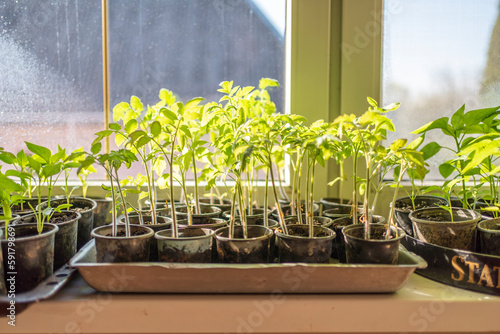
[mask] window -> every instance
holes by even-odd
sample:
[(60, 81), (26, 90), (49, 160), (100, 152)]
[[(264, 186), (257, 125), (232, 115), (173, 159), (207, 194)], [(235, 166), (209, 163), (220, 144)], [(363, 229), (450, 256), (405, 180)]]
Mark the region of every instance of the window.
[[(285, 106), (285, 0), (146, 0), (108, 0), (110, 95), (111, 107), (118, 102), (129, 100), (131, 95), (137, 95), (146, 103), (157, 103), (159, 88), (169, 88), (183, 101), (198, 96), (219, 100), (218, 83), (231, 79), (238, 85), (257, 85), (260, 77), (271, 77), (280, 81), (281, 87), (273, 92), (273, 99), (282, 111)], [(72, 1), (52, 0), (35, 1), (21, 0), (0, 2), (0, 20), (3, 24), (0, 31), (0, 71), (3, 75), (0, 87), (0, 146), (14, 152), (24, 148), (24, 141), (31, 141), (55, 150), (58, 144), (70, 150), (86, 145), (87, 150), (95, 133), (104, 127), (105, 119), (103, 112), (101, 0)]]
[[(500, 63), (498, 44), (500, 40), (500, 21), (498, 15), (499, 1), (476, 1), (470, 0), (450, 1), (439, 1), (423, 0), (419, 1), (399, 0), (398, 11), (384, 11), (382, 95), (384, 102), (401, 102), (401, 108), (389, 114), (396, 124), (397, 133), (392, 135), (390, 139), (397, 137), (413, 139), (408, 133), (441, 116), (450, 116), (465, 103), (467, 110), (478, 108), (495, 106), (500, 104), (498, 96)], [(442, 162), (449, 159), (447, 152), (442, 151), (429, 162), (431, 171), (425, 180), (442, 179), (437, 168)], [(431, 141), (436, 140), (442, 141), (439, 130), (428, 134), (426, 140)], [(386, 0), (384, 5), (388, 6), (392, 0)]]

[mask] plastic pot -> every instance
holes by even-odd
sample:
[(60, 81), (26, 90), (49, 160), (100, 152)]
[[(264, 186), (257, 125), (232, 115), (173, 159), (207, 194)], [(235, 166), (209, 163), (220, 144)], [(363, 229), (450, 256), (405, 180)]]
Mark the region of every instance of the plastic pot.
[(96, 202), (96, 207), (94, 210), (94, 215), (93, 228), (94, 228), (108, 224), (111, 222), (111, 213), (110, 215), (112, 204), (112, 199), (110, 198), (90, 198)]
[[(195, 214), (193, 207), (192, 214), (192, 221), (194, 225), (203, 224), (207, 218), (220, 218), (221, 213), (221, 209), (213, 206), (200, 206), (201, 214)], [(176, 217), (180, 220), (188, 219), (187, 206), (182, 207), (176, 207)]]
[(125, 237), (125, 225), (117, 225), (117, 230), (118, 236), (112, 236), (112, 226), (106, 225), (92, 230), (91, 235), (95, 238), (96, 256), (96, 261), (100, 263), (142, 262), (146, 262), (149, 260), (150, 242), (154, 235), (154, 231), (150, 228), (142, 225), (130, 225), (131, 237)]
[(279, 230), (276, 231), (276, 238), (279, 262), (283, 263), (290, 262), (321, 263), (329, 263), (333, 241), (335, 237), (335, 232), (328, 228), (321, 226), (313, 226), (313, 236), (309, 238), (309, 226), (304, 224), (294, 224), (287, 226), (288, 234), (285, 234)]
[(479, 252), (481, 253), (493, 255), (500, 256), (500, 218), (493, 219), (480, 221), (477, 226), (477, 230), (479, 235)]
[[(329, 218), (330, 217), (318, 216), (313, 216), (313, 224), (319, 226), (328, 227), (333, 223), (333, 219)], [(289, 225), (299, 224), (298, 217), (296, 216), (289, 216), (285, 218), (285, 222), (288, 226)], [(302, 221), (305, 223), (302, 225), (307, 225), (306, 219), (305, 215), (302, 215)]]
[[(336, 234), (333, 244), (332, 253), (332, 257), (338, 259), (340, 263), (346, 263), (345, 246), (344, 236), (343, 232), (343, 228), (346, 226), (352, 225), (352, 217), (348, 216), (334, 219), (330, 227)], [(372, 223), (384, 223), (386, 220), (384, 216), (372, 215)], [(358, 216), (358, 221), (360, 222)]]
[(221, 209), (221, 212), (227, 211), (231, 209), (231, 201), (227, 199), (223, 199), (221, 204), (220, 201), (221, 200), (214, 198), (213, 200), (210, 198), (203, 198), (199, 200), (200, 204), (200, 205), (204, 205), (213, 206), (217, 207)]
[[(413, 211), (414, 211), (412, 201), (410, 196), (400, 198), (395, 201), (395, 208), (394, 212), (397, 225), (403, 229), (406, 234), (413, 237), (413, 225), (411, 220), (408, 215)], [(414, 200), (415, 208), (418, 209), (434, 207), (439, 207), (439, 205), (448, 205), (448, 200), (442, 197), (428, 195), (417, 195)]]
[[(162, 230), (169, 229), (172, 223), (172, 218), (169, 217), (157, 216), (156, 224), (152, 224), (152, 216), (149, 214), (142, 214), (142, 225), (138, 214), (129, 214), (129, 221), (131, 225), (146, 226), (150, 228), (155, 232)], [(152, 263), (158, 260), (157, 255), (158, 251), (156, 239), (152, 238), (150, 240), (150, 255), (149, 259)], [(125, 224), (125, 218), (122, 214), (119, 219), (119, 224)]]
[[(345, 199), (347, 198), (342, 199), (334, 197), (325, 197), (327, 198), (322, 198), (321, 197), (320, 202), (322, 213), (326, 210), (334, 209), (335, 208), (339, 206), (350, 205), (352, 204), (352, 199)], [(362, 206), (362, 203), (358, 203), (358, 206)]]
[[(62, 210), (63, 211), (53, 213), (49, 222), (50, 223), (58, 226), (58, 230), (55, 235), (54, 248), (54, 271), (67, 264), (76, 252), (77, 248), (77, 242), (78, 222), (81, 217), (81, 214), (77, 212)], [(17, 220), (16, 224), (36, 224), (36, 216), (34, 213), (26, 215)]]
[[(93, 200), (89, 198), (77, 197), (69, 197), (69, 203), (73, 205), (67, 210), (79, 212), (82, 215), (78, 222), (77, 249), (78, 250), (86, 244), (91, 238), (91, 232), (93, 228), (94, 222), (94, 211), (98, 204)], [(51, 207), (56, 207), (67, 202), (66, 198), (59, 198), (51, 200)], [(42, 202), (39, 209), (44, 210), (47, 206), (48, 202)]]
[[(15, 279), (15, 289), (16, 293), (20, 293), (28, 291), (34, 288), (53, 273), (55, 236), (59, 228), (55, 224), (45, 223), (41, 234), (38, 233), (37, 224), (8, 225), (8, 234), (1, 241), (5, 279), (9, 282), (9, 279)], [(14, 267), (9, 267), (9, 256), (14, 255)], [(9, 252), (9, 248), (14, 249), (14, 253)]]
[[(247, 217), (246, 215), (248, 225), (257, 225), (256, 221), (263, 218), (264, 213), (264, 209), (258, 209), (254, 208), (253, 210), (252, 208), (252, 214), (249, 214), (247, 209)], [(225, 220), (230, 220), (231, 216), (231, 212), (229, 209), (228, 211), (224, 211), (222, 214), (222, 218), (227, 219)], [(240, 220), (241, 218), (240, 213), (239, 215), (239, 210), (237, 210), (237, 216), (234, 218)], [(271, 210), (268, 210), (269, 215), (271, 212)]]
[(243, 230), (243, 226), (234, 226), (234, 235), (231, 239), (229, 235), (229, 227), (224, 227), (215, 231), (218, 258), (220, 262), (227, 263), (268, 263), (270, 254), (270, 240), (273, 234), (272, 230), (263, 226), (253, 225), (247, 226), (248, 238), (244, 238)]
[(465, 250), (474, 251), (474, 237), (477, 224), (482, 216), (477, 212), (472, 210), (459, 208), (452, 208), (453, 219), (447, 210), (440, 208), (424, 208), (412, 212), (409, 216), (413, 224), (414, 237), (422, 241), (440, 246)]
[(390, 238), (386, 239), (386, 235), (387, 229), (385, 224), (370, 224), (370, 237), (364, 240), (364, 224), (355, 224), (343, 228), (344, 240), (345, 240), (346, 260), (347, 263), (372, 264), (387, 264), (394, 265), (398, 263), (399, 245), (401, 240), (405, 235), (404, 230), (398, 227), (391, 226), (390, 233)]
[(158, 258), (159, 262), (193, 263), (210, 263), (212, 260), (213, 242), (214, 230), (203, 228), (192, 228), (190, 229), (180, 230), (177, 238), (172, 238), (172, 230), (162, 230), (155, 233), (155, 238), (157, 242)]

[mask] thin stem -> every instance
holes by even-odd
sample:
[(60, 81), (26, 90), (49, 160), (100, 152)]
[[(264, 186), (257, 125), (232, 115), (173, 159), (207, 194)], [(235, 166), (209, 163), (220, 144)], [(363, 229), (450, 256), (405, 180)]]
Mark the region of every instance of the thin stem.
[(274, 175), (272, 167), (272, 162), (270, 153), (268, 152), (269, 169), (272, 185), (275, 202), (276, 207), (280, 224), (283, 231), (283, 233), (288, 235), (288, 230), (285, 221), (283, 212), (279, 203), (276, 187), (274, 179)]

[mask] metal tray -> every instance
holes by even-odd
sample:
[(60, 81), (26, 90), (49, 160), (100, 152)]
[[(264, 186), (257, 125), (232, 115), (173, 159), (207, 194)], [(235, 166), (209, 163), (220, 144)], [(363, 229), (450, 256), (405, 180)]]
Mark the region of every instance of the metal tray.
[[(77, 269), (71, 268), (67, 264), (60, 268), (56, 271), (50, 276), (31, 290), (21, 293), (16, 293), (14, 299), (16, 304), (21, 304), (37, 302), (51, 297), (57, 293), (69, 280)], [(11, 300), (8, 295), (2, 295), (0, 298), (0, 305), (9, 304)]]
[(448, 285), (474, 291), (492, 294), (496, 295), (500, 295), (500, 256), (489, 255), (468, 251), (444, 247), (424, 242), (407, 235), (400, 241), (408, 250), (417, 254), (423, 258), (428, 264), (428, 268), (418, 268), (417, 273), (421, 275)]
[(222, 264), (218, 263), (200, 264), (162, 263), (158, 262), (140, 263), (95, 263), (95, 247), (93, 239), (77, 253), (69, 265), (76, 268), (88, 284), (97, 291), (108, 292), (167, 293), (391, 293), (401, 288), (416, 269), (422, 269), (427, 266), (426, 262), (418, 256), (404, 250), (399, 251), (399, 265), (367, 265), (290, 263), (286, 264), (271, 263), (267, 264)]

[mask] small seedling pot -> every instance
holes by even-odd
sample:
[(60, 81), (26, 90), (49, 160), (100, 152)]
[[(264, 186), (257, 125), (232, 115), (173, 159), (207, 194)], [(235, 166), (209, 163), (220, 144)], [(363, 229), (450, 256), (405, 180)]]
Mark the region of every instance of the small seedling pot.
[[(41, 234), (38, 233), (37, 224), (28, 223), (30, 224), (9, 225), (8, 230), (8, 234), (1, 240), (1, 244), (3, 256), (3, 265), (5, 269), (6, 278), (7, 282), (11, 277), (15, 277), (15, 292), (20, 293), (28, 291), (34, 288), (53, 273), (54, 263), (54, 253), (55, 235), (59, 229), (55, 224), (45, 223)], [(15, 262), (14, 267), (9, 266), (9, 254), (14, 254), (15, 258)], [(16, 274), (9, 274), (9, 272), (15, 272)], [(11, 252), (8, 251), (11, 247)]]
[[(194, 225), (204, 224), (206, 219), (211, 218), (220, 218), (221, 213), (221, 209), (213, 206), (200, 206), (201, 213), (196, 215), (192, 209), (192, 221)], [(176, 217), (180, 220), (188, 219), (187, 206), (181, 207), (176, 207)]]
[[(264, 209), (254, 209), (256, 208), (252, 209), (252, 214), (249, 214), (247, 209), (247, 217), (246, 215), (248, 225), (259, 225), (255, 223), (259, 220), (263, 218), (264, 213)], [(227, 219), (225, 220), (230, 220), (231, 216), (231, 212), (229, 209), (228, 211), (224, 211), (222, 214), (222, 218)], [(241, 215), (240, 217), (239, 212), (237, 209), (237, 215), (234, 219), (241, 220)], [(272, 211), (268, 210), (268, 214)]]
[[(253, 221), (253, 225), (256, 225), (263, 226), (267, 227), (274, 231), (280, 227), (280, 226), (279, 222), (273, 219), (268, 218), (268, 226), (264, 225), (264, 218), (260, 218)], [(273, 233), (270, 240), (270, 257), (272, 263), (273, 261), (277, 255), (276, 242), (275, 234)], [(236, 226), (237, 225), (241, 225), (241, 222), (238, 217), (235, 221)]]
[(313, 236), (309, 237), (309, 225), (303, 224), (295, 224), (287, 226), (288, 234), (284, 234), (281, 230), (276, 230), (276, 234), (279, 262), (283, 263), (292, 262), (317, 263), (329, 263), (333, 241), (335, 237), (335, 232), (327, 227), (319, 226), (313, 226)]
[(215, 231), (218, 258), (221, 263), (268, 263), (270, 254), (270, 241), (273, 234), (272, 230), (263, 226), (253, 225), (247, 225), (248, 237), (244, 239), (243, 226), (234, 226), (234, 235), (231, 239), (229, 235), (230, 226), (221, 228)]
[[(345, 243), (344, 239), (343, 228), (346, 226), (352, 225), (352, 216), (346, 216), (340, 218), (334, 219), (332, 224), (329, 228), (333, 229), (336, 234), (333, 244), (332, 253), (332, 258), (338, 259), (340, 263), (347, 263), (345, 252)], [(376, 215), (372, 215), (372, 223), (385, 223), (385, 217)], [(358, 222), (361, 223), (361, 221)]]
[(452, 208), (453, 219), (448, 211), (442, 208), (424, 208), (412, 212), (409, 216), (413, 224), (414, 237), (422, 241), (444, 247), (473, 251), (475, 247), (475, 230), (481, 217), (479, 213), (473, 210), (458, 208)]
[(96, 207), (94, 211), (94, 217), (93, 228), (94, 228), (108, 224), (111, 222), (111, 213), (110, 215), (112, 204), (112, 198), (106, 197), (108, 198), (90, 198), (96, 202)]
[[(394, 212), (397, 225), (403, 229), (406, 234), (413, 237), (413, 225), (411, 220), (408, 215), (413, 211), (411, 198), (408, 196), (400, 198), (395, 201), (395, 207)], [(419, 195), (414, 198), (415, 208), (418, 209), (435, 207), (439, 207), (439, 205), (447, 206), (448, 202), (445, 198), (437, 196), (427, 195)]]
[[(63, 210), (60, 212), (54, 212), (49, 222), (50, 223), (58, 226), (58, 230), (55, 235), (54, 248), (54, 271), (67, 264), (76, 252), (77, 248), (77, 242), (78, 222), (81, 217), (81, 214), (77, 212)], [(20, 218), (16, 222), (16, 224), (36, 224), (36, 216), (33, 212), (32, 214), (26, 215)]]
[[(78, 222), (77, 247), (77, 251), (86, 244), (91, 238), (91, 232), (93, 228), (94, 222), (94, 211), (98, 204), (93, 200), (89, 198), (77, 197), (69, 197), (69, 203), (73, 205), (67, 210), (78, 212), (82, 215)], [(55, 208), (56, 207), (67, 202), (65, 197), (51, 200), (51, 206)], [(47, 207), (48, 202), (43, 202), (38, 209), (43, 210)]]
[[(332, 225), (333, 221), (331, 218), (323, 216), (313, 216), (313, 224), (317, 226), (319, 226), (328, 227)], [(288, 225), (292, 225), (299, 224), (299, 221), (297, 216), (289, 216), (285, 218), (285, 223)], [(302, 221), (303, 221), (305, 225), (307, 225), (306, 216), (302, 214)]]
[[(346, 205), (350, 206), (352, 202), (352, 199), (343, 199), (332, 197), (328, 197), (326, 198), (322, 198), (320, 199), (321, 211), (322, 213), (326, 210), (337, 208), (337, 207)], [(362, 207), (362, 203), (358, 203), (358, 207)]]
[[(11, 206), (12, 214), (16, 214), (20, 216), (22, 216), (30, 214), (34, 212), (33, 209), (35, 209), (35, 211), (39, 203), (38, 204), (38, 200), (37, 196), (36, 198), (23, 198), (21, 203)], [(42, 203), (48, 200), (48, 197), (42, 197), (41, 199), (41, 203)]]
[[(291, 205), (287, 204), (289, 205), (282, 205), (281, 208), (285, 218), (292, 215), (292, 209)], [(313, 203), (313, 205), (312, 209), (314, 216), (319, 215), (320, 209), (320, 205), (317, 203)], [(272, 219), (279, 220), (277, 209), (278, 208), (274, 208), (271, 212)], [(304, 203), (302, 201), (301, 205), (303, 206), (302, 209), (303, 215), (305, 211)]]
[(180, 230), (177, 238), (172, 237), (172, 230), (162, 230), (155, 233), (155, 237), (157, 244), (157, 254), (159, 262), (193, 263), (210, 263), (212, 260), (214, 230), (203, 228), (192, 228)]
[[(156, 224), (152, 224), (152, 216), (149, 214), (141, 214), (141, 217), (137, 214), (129, 214), (129, 221), (131, 225), (146, 226), (150, 228), (155, 232), (162, 230), (169, 229), (172, 223), (172, 218), (168, 217), (160, 216), (156, 215)], [(152, 238), (150, 240), (150, 256), (149, 260), (152, 262), (158, 261), (158, 256), (157, 258), (158, 251), (156, 239)], [(119, 224), (125, 224), (125, 216), (120, 216), (119, 220)]]
[(364, 224), (357, 224), (344, 227), (343, 231), (345, 243), (346, 259), (346, 263), (371, 264), (387, 264), (394, 265), (398, 263), (399, 243), (405, 234), (402, 228), (391, 226), (390, 233), (390, 237), (386, 239), (387, 228), (385, 224), (370, 224), (370, 235), (368, 239), (364, 239)]
[[(323, 210), (322, 215), (323, 216), (333, 219), (352, 216), (353, 211), (353, 207), (352, 205), (342, 204), (344, 205), (339, 204), (335, 207), (330, 209)], [(358, 215), (362, 215), (363, 211), (362, 207), (358, 207)]]
[(154, 231), (149, 227), (141, 225), (130, 225), (131, 237), (125, 237), (125, 225), (117, 225), (117, 231), (118, 235), (116, 237), (112, 236), (112, 226), (107, 225), (92, 229), (91, 235), (95, 238), (96, 256), (96, 261), (100, 263), (142, 262), (146, 262), (149, 260), (150, 242), (154, 235)]
[(201, 206), (202, 205), (214, 206), (221, 209), (221, 212), (227, 211), (231, 209), (231, 201), (227, 199), (223, 199), (221, 204), (219, 199), (213, 198), (215, 199), (207, 198), (203, 198), (199, 200)]
[(493, 219), (480, 221), (477, 226), (477, 230), (479, 235), (479, 249), (480, 253), (492, 255), (500, 256), (500, 218)]

